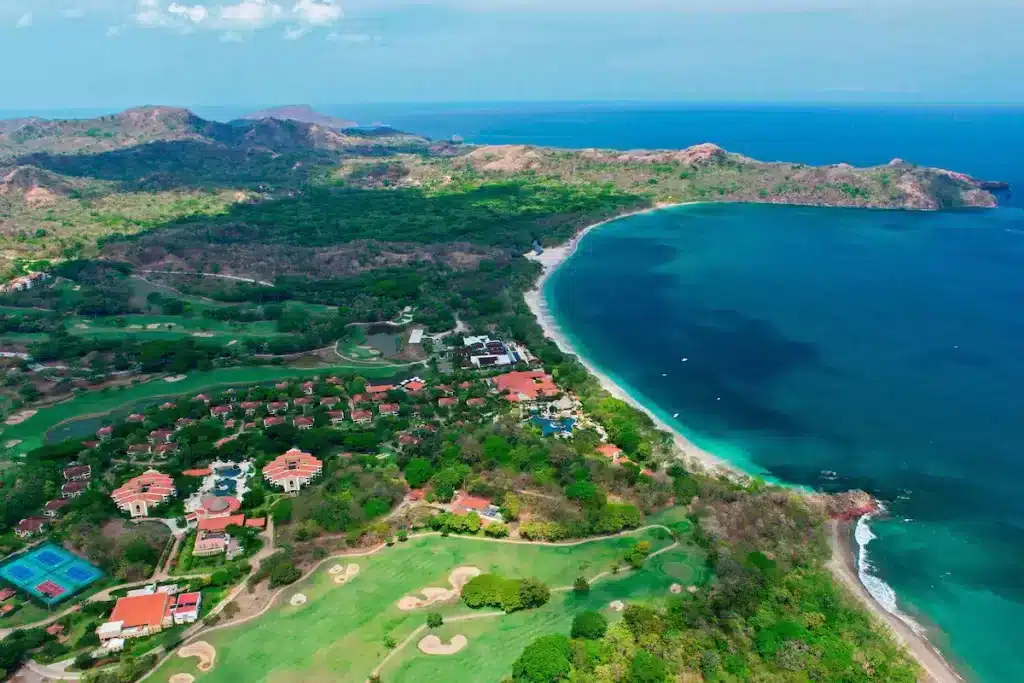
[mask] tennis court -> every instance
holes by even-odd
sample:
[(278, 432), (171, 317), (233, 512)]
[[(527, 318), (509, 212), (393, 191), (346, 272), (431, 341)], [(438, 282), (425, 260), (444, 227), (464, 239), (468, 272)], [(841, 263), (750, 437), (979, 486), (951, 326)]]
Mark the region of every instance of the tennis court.
[(25, 554), (16, 557), (0, 566), (0, 577), (48, 605), (56, 604), (76, 593), (101, 577), (102, 573), (99, 568), (52, 543), (47, 543)]

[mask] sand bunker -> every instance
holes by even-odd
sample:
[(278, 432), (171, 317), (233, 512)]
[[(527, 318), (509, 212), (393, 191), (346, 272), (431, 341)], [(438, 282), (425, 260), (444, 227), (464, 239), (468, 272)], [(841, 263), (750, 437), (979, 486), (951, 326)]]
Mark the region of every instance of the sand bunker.
[(468, 644), (468, 639), (463, 635), (459, 634), (454, 636), (450, 643), (444, 644), (437, 635), (429, 635), (421, 639), (418, 644), (418, 648), (427, 655), (453, 655), (464, 649)]
[(74, 327), (77, 329), (89, 329), (89, 328), (88, 324), (84, 323), (77, 323)]
[(193, 683), (195, 679), (192, 675), (183, 673), (171, 675), (169, 679), (169, 683)]
[(307, 601), (307, 596), (301, 593), (297, 593), (291, 597), (290, 601), (290, 605), (295, 606), (299, 606), (305, 604)]
[[(161, 323), (151, 323), (146, 325), (146, 330), (152, 330), (159, 329), (164, 325)], [(166, 325), (169, 328), (174, 326), (173, 322)]]
[(333, 566), (328, 572), (335, 577), (333, 581), (337, 584), (345, 584), (359, 573), (360, 569), (359, 565), (355, 564), (350, 564), (346, 567), (339, 564)]
[(127, 329), (139, 330), (144, 329), (142, 325), (138, 324), (132, 324), (127, 326)]
[(232, 346), (238, 343), (238, 340), (236, 339), (232, 339), (234, 340), (229, 341), (226, 346)]
[(692, 585), (687, 588), (688, 593), (694, 594), (698, 592), (698, 587), (694, 585)]
[(36, 414), (38, 411), (31, 409), (26, 409), (10, 415), (4, 422), (8, 425), (18, 425)]
[(617, 600), (613, 601), (609, 604), (609, 608), (614, 611), (619, 612), (623, 611), (627, 605), (622, 601)]
[(214, 334), (210, 332), (194, 332), (190, 335), (194, 337), (209, 338), (214, 337)]
[(670, 587), (670, 592), (673, 594), (680, 594), (683, 589), (682, 585), (678, 583), (673, 583)]
[(201, 671), (208, 671), (214, 667), (216, 652), (213, 646), (205, 641), (196, 641), (181, 648), (177, 651), (180, 657), (197, 657), (199, 661), (198, 668)]
[(186, 378), (186, 375), (182, 374), (170, 376), (164, 378), (164, 381), (171, 383), (180, 381)]
[(19, 439), (13, 439), (5, 442), (4, 447), (8, 449), (16, 446), (23, 442)]
[(472, 578), (482, 573), (479, 568), (471, 566), (454, 568), (449, 577), (449, 582), (453, 588), (448, 589), (433, 587), (425, 587), (419, 592), (425, 597), (421, 599), (414, 596), (405, 596), (398, 601), (398, 608), (405, 611), (426, 607), (438, 602), (443, 602), (459, 596), (463, 587)]

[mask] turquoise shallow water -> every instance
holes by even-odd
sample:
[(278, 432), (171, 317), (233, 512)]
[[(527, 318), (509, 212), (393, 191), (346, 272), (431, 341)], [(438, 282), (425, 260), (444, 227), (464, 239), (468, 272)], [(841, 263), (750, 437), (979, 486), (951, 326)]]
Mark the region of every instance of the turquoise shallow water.
[(942, 630), (936, 640), (971, 677), (983, 681), (1024, 681), (1024, 612), (1024, 500), (1018, 492), (1024, 479), (1024, 401), (1020, 394), (1024, 379), (1024, 210), (933, 214), (740, 205), (705, 205), (678, 208), (620, 220), (590, 233), (573, 256), (550, 279), (544, 294), (560, 324), (583, 354), (668, 419), (705, 448), (782, 480), (823, 489), (865, 488), (885, 500), (889, 515), (871, 521), (870, 570), (896, 590), (902, 611)]

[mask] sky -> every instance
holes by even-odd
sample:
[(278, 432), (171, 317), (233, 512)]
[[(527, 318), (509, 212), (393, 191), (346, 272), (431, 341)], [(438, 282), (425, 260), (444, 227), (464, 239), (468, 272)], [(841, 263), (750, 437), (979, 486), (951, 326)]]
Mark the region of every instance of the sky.
[(1024, 81), (1016, 74), (1024, 59), (1024, 0), (713, 0), (184, 0), (0, 0), (0, 112), (88, 108), (113, 109), (145, 104), (220, 106), (417, 102), (586, 101), (921, 103), (963, 104), (1024, 103)]

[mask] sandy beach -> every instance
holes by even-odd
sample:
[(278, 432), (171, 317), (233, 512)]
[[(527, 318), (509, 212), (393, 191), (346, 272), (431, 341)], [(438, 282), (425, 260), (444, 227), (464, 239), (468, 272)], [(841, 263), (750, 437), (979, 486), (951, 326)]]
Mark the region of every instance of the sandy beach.
[[(615, 220), (675, 206), (684, 206), (695, 202), (684, 204), (660, 205), (647, 210), (626, 214), (587, 227), (565, 245), (544, 249), (543, 254), (528, 253), (526, 257), (541, 264), (543, 272), (535, 287), (525, 294), (525, 300), (547, 336), (564, 352), (575, 355), (599, 381), (604, 389), (614, 396), (647, 413), (660, 428), (673, 435), (676, 444), (687, 462), (698, 464), (708, 471), (744, 478), (750, 476), (734, 465), (695, 445), (675, 428), (660, 418), (647, 407), (635, 399), (577, 352), (559, 327), (543, 296), (543, 287), (552, 273), (573, 254), (581, 241), (593, 230)], [(849, 539), (849, 525), (830, 521), (828, 530), (832, 551), (829, 567), (835, 576), (873, 614), (888, 627), (897, 641), (904, 645), (921, 666), (923, 673), (922, 680), (937, 683), (963, 683), (965, 679), (954, 670), (931, 643), (881, 606), (861, 583), (857, 573), (854, 555)]]
[(916, 632), (900, 619), (887, 611), (878, 604), (860, 581), (857, 571), (855, 558), (850, 541), (851, 528), (852, 522), (830, 521), (828, 525), (829, 540), (832, 551), (832, 558), (828, 565), (836, 579), (855, 595), (877, 618), (888, 626), (895, 639), (907, 648), (920, 665), (924, 673), (922, 680), (938, 683), (963, 683), (965, 679), (956, 672), (928, 640)]

